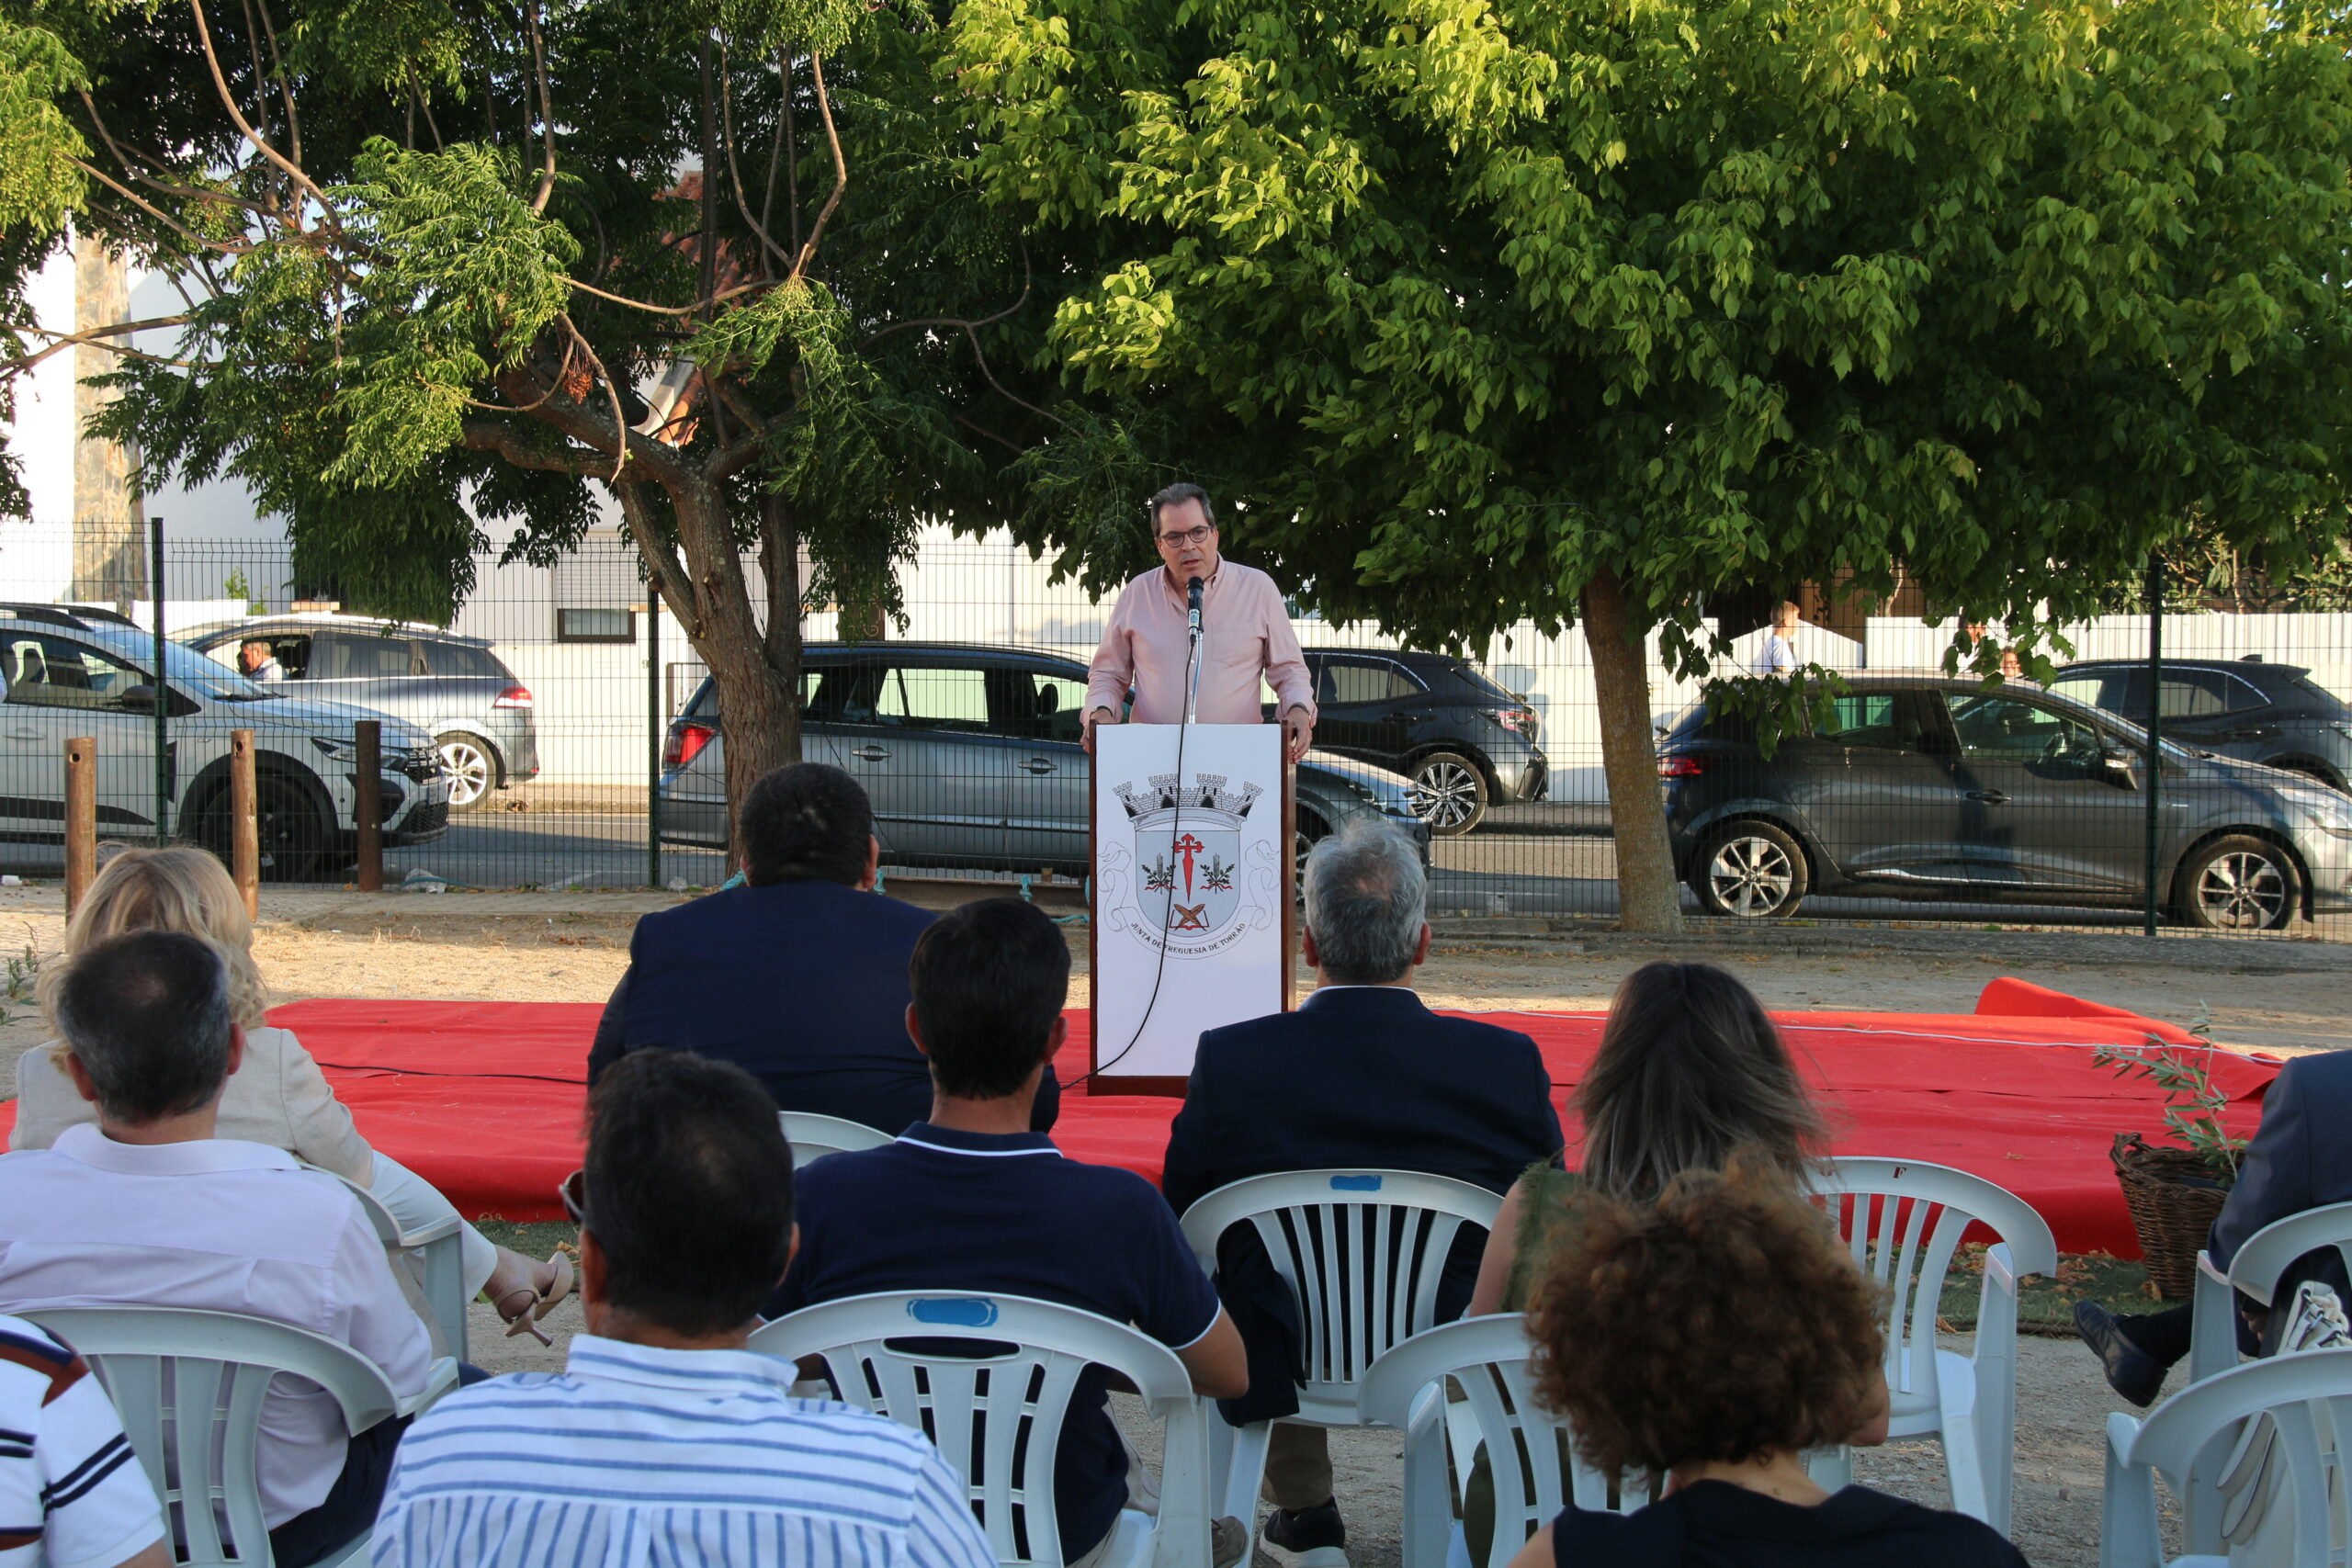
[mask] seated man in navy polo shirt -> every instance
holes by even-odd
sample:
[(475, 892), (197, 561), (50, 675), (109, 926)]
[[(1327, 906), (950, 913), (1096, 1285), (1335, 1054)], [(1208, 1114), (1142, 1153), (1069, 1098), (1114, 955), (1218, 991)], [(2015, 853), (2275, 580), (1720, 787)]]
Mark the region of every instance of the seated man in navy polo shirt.
[[(842, 1118), (892, 1135), (923, 1117), (931, 1104), (930, 1072), (906, 1031), (909, 958), (933, 914), (876, 891), (881, 848), (865, 789), (840, 768), (801, 762), (772, 771), (756, 782), (741, 808), (739, 833), (745, 883), (641, 918), (631, 939), (630, 963), (601, 1017), (586, 1066), (591, 1086), (624, 1053), (649, 1045), (680, 1049), (741, 1066), (760, 1081), (781, 1110)], [(1048, 1066), (1028, 1126), (1046, 1132), (1056, 1121), (1059, 1090)]]
[[(1059, 929), (1031, 904), (1004, 897), (968, 904), (933, 922), (914, 947), (907, 1029), (929, 1059), (935, 1091), (930, 1116), (883, 1148), (829, 1156), (797, 1174), (800, 1248), (767, 1314), (862, 1293), (917, 1290), (981, 1290), (1058, 1302), (1132, 1325), (1174, 1349), (1204, 1397), (1236, 1397), (1247, 1390), (1246, 1357), (1239, 1337), (1158, 1191), (1132, 1172), (1069, 1161), (1029, 1125), (1044, 1066), (1065, 1041), (1069, 955)], [(1107, 1411), (1108, 1374), (1097, 1367), (1084, 1374), (1064, 1426), (1056, 1469), (1056, 1516), (1069, 1568), (1091, 1568), (1123, 1507), (1149, 1495)], [(1240, 1523), (1218, 1520), (1217, 1540), (1239, 1554)]]

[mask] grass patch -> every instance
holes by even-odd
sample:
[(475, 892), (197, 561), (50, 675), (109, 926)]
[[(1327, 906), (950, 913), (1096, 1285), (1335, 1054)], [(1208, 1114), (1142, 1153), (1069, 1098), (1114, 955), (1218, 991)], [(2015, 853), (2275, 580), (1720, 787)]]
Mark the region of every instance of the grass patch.
[[(2150, 1288), (2143, 1264), (2098, 1254), (2062, 1254), (2056, 1276), (2030, 1276), (2020, 1284), (2018, 1316), (2021, 1332), (2063, 1335), (2073, 1334), (2073, 1309), (2077, 1300), (2093, 1300), (2117, 1313), (2147, 1313), (2163, 1307)], [(1983, 1247), (1973, 1244), (1963, 1248), (1946, 1281), (1939, 1314), (1945, 1327), (1963, 1331), (1974, 1328), (1979, 1301)]]
[(576, 1249), (580, 1229), (568, 1221), (514, 1223), (492, 1216), (475, 1221), (476, 1228), (493, 1245), (505, 1247), (534, 1259), (548, 1258), (560, 1247)]

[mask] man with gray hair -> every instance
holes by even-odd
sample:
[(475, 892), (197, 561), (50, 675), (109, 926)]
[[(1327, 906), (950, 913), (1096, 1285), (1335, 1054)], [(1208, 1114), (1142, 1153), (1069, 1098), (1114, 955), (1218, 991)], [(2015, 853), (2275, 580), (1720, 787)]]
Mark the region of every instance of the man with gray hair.
[[(66, 1128), (50, 1148), (0, 1155), (0, 1313), (120, 1304), (198, 1308), (272, 1319), (340, 1340), (376, 1363), (401, 1398), (424, 1392), (431, 1360), (429, 1335), (400, 1290), (373, 1228), (344, 1183), (277, 1148), (214, 1136), (221, 1094), (243, 1056), (243, 1029), (232, 1021), (227, 965), (210, 943), (186, 934), (141, 931), (103, 940), (75, 955), (47, 998), (65, 1048), (64, 1066), (77, 1091), (97, 1107), (98, 1122)], [(274, 1560), (284, 1568), (302, 1568), (358, 1536), (373, 1519), (402, 1422), (388, 1421), (348, 1441), (339, 1404), (322, 1388), (283, 1376), (273, 1382), (263, 1409), (257, 1480)]]
[[(1297, 1010), (1211, 1031), (1201, 1037), (1184, 1105), (1171, 1127), (1161, 1187), (1179, 1214), (1204, 1194), (1235, 1180), (1272, 1172), (1342, 1168), (1413, 1170), (1463, 1179), (1501, 1194), (1532, 1165), (1555, 1159), (1564, 1145), (1546, 1067), (1526, 1034), (1430, 1011), (1410, 987), (1411, 973), (1430, 953), (1425, 874), (1413, 843), (1378, 819), (1360, 819), (1317, 844), (1306, 863), (1304, 954), (1317, 973), (1317, 988)], [(1223, 1405), (1235, 1425), (1295, 1414), (1301, 1352), (1295, 1308), (1251, 1226), (1230, 1229), (1218, 1245), (1217, 1288), (1250, 1353), (1250, 1393)], [(1306, 1568), (1346, 1568), (1345, 1531), (1334, 1500), (1326, 1432), (1320, 1427), (1276, 1425), (1268, 1456), (1266, 1542)], [(1484, 1235), (1466, 1226), (1450, 1253), (1438, 1296), (1441, 1317), (1456, 1317), (1468, 1303)]]

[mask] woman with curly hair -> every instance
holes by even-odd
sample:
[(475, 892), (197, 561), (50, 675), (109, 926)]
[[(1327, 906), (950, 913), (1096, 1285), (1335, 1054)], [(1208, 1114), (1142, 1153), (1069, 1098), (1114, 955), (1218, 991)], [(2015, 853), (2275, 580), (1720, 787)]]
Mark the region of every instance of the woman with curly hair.
[(2022, 1568), (2026, 1559), (1993, 1528), (1962, 1514), (1931, 1509), (1855, 1484), (1829, 1494), (1807, 1475), (1803, 1451), (1845, 1441), (1875, 1419), (1883, 1435), (1881, 1324), (1877, 1287), (1855, 1267), (1826, 1216), (1792, 1190), (1773, 1155), (1741, 1152), (1724, 1171), (1690, 1169), (1645, 1204), (1591, 1194), (1576, 1226), (1565, 1233), (1529, 1319), (1539, 1398), (1566, 1421), (1578, 1455), (1615, 1484), (1631, 1476), (1666, 1480), (1663, 1496), (1628, 1516), (1568, 1507), (1513, 1558), (1510, 1568), (1604, 1568), (1681, 1564), (1715, 1568)]
[(1748, 987), (1725, 970), (1704, 962), (1658, 961), (1636, 968), (1622, 982), (1612, 1001), (1598, 1051), (1571, 1103), (1585, 1126), (1580, 1172), (1548, 1164), (1531, 1167), (1512, 1187), (1490, 1232), (1468, 1315), (1522, 1310), (1559, 1229), (1587, 1193), (1635, 1203), (1651, 1200), (1685, 1169), (1719, 1168), (1735, 1146), (1755, 1148), (1797, 1189), (1815, 1169), (1824, 1140), (1822, 1121), (1776, 1028)]
[[(265, 1022), (266, 991), (251, 955), (252, 930), (241, 894), (219, 860), (200, 848), (123, 849), (96, 875), (68, 926), (64, 946), (69, 956), (105, 938), (135, 931), (168, 931), (206, 939), (221, 953), (230, 973), (233, 1010), (246, 1040), (243, 1059), (222, 1097), (217, 1136), (275, 1146), (369, 1191), (406, 1229), (420, 1229), (457, 1216), (453, 1205), (426, 1181), (369, 1146), (296, 1035)], [(492, 1243), (469, 1224), (460, 1230), (463, 1273), (469, 1291), (485, 1293), (513, 1335), (527, 1330), (548, 1343), (536, 1323), (571, 1289), (572, 1266), (561, 1254), (542, 1263)], [(63, 1046), (52, 1040), (28, 1051), (17, 1062), (18, 1110), (9, 1145), (14, 1150), (47, 1148), (66, 1127), (96, 1120), (96, 1108), (78, 1094), (62, 1066)]]

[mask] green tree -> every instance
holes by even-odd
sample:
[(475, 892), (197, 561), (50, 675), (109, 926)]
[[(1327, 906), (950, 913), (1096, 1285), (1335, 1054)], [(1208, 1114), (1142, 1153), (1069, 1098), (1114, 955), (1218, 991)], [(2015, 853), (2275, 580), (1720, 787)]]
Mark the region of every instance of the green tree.
[(1685, 670), (1707, 660), (1700, 607), (1711, 592), (1810, 580), (1891, 592), (1899, 563), (1955, 620), (2003, 620), (2028, 648), (2135, 584), (2151, 549), (2192, 528), (2234, 547), (2291, 554), (2345, 531), (2352, 334), (2346, 274), (2352, 95), (2342, 13), (2300, 1), (2154, 0), (2027, 7), (1987, 1), (1348, 0), (1317, 8), (1249, 0), (963, 0), (951, 18), (944, 65), (974, 125), (973, 177), (1061, 264), (1047, 347), (1067, 385), (1055, 433), (1017, 463), (1019, 532), (1099, 581), (1128, 566), (1133, 501), (1146, 477), (1189, 472), (1238, 502), (1228, 536), (1323, 609), (1441, 646), (1481, 638), (1526, 616), (1546, 629), (1580, 622), (1592, 650), (1626, 924), (1655, 931), (1678, 925), (1639, 639), (1656, 631)]
[[(1018, 299), (1017, 238), (950, 178), (928, 9), (859, 0), (175, 0), (143, 10), (102, 0), (0, 0), (0, 295), (13, 324), (0, 382), (75, 342), (28, 328), (20, 282), (59, 236), (63, 218), (171, 276), (185, 304), (169, 315), (88, 334), (122, 351), (104, 433), (140, 442), (148, 482), (231, 475), (289, 524), (298, 573), (381, 612), (446, 620), (469, 590), (478, 550), (543, 563), (576, 544), (608, 491), (652, 581), (714, 673), (728, 724), (729, 795), (797, 754), (800, 606), (835, 599), (873, 623), (896, 607), (892, 571), (922, 517), (956, 514), (986, 479), (964, 433), (1018, 448), (1027, 413), (991, 389), (972, 301)], [(145, 325), (178, 329), (168, 356), (131, 351), (129, 333)]]

